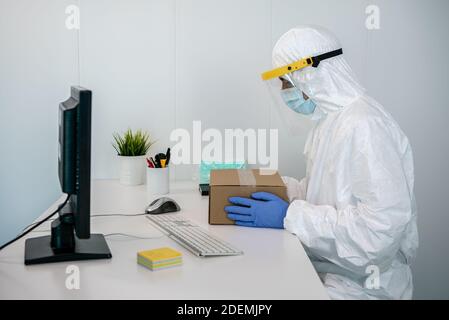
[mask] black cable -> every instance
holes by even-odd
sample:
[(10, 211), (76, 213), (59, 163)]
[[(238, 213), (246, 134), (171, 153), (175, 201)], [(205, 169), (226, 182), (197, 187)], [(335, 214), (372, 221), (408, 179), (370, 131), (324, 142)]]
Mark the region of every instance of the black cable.
[(165, 235), (153, 237), (141, 237), (139, 236), (122, 233), (109, 233), (111, 234), (107, 234), (103, 235), (106, 237), (117, 236), (121, 236), (125, 237), (134, 238), (140, 240), (150, 240), (164, 238), (165, 236)]
[(5, 244), (0, 247), (0, 251), (11, 244), (20, 239), (33, 230), (49, 219), (57, 213), (66, 205), (70, 198), (70, 195), (67, 195), (67, 197), (63, 203), (59, 205), (57, 209), (52, 213), (42, 220), (36, 223), (29, 229), (23, 232), (15, 238)]
[[(159, 239), (165, 237), (165, 235), (153, 237), (142, 237), (140, 236), (123, 233), (111, 233), (109, 234), (104, 234), (104, 237), (119, 236), (132, 238), (144, 240)], [(36, 230), (33, 232), (49, 232), (52, 230)]]
[[(142, 216), (147, 214), (145, 213), (141, 213), (137, 214), (99, 214), (89, 216), (92, 217), (112, 217), (116, 216), (131, 217)], [(30, 224), (23, 229), (24, 232), (27, 228), (28, 228), (35, 225), (40, 222), (37, 222)], [(52, 221), (56, 219), (50, 219), (47, 221)]]
[(145, 213), (140, 213), (138, 214), (101, 214), (91, 215), (91, 217), (112, 217), (116, 216), (127, 217), (132, 217), (148, 215)]

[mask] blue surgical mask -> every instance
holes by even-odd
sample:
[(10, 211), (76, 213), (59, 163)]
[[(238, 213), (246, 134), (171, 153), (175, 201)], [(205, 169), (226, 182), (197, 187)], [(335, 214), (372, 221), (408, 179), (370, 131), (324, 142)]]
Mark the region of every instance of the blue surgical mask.
[(281, 91), (281, 96), (286, 105), (292, 110), (296, 112), (301, 114), (308, 115), (312, 114), (315, 110), (316, 104), (310, 99), (305, 100), (301, 91), (293, 87), (294, 88), (285, 89)]

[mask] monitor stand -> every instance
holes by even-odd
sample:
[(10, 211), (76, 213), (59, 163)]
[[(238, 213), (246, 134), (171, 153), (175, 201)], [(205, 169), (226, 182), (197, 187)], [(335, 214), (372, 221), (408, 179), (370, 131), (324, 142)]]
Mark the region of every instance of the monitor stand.
[(90, 239), (80, 239), (75, 236), (74, 231), (74, 223), (72, 214), (64, 214), (52, 222), (51, 227), (51, 235), (27, 239), (25, 243), (25, 265), (39, 264), (68, 261), (73, 261), (97, 259), (111, 259), (112, 255), (104, 237), (102, 234), (91, 234)]

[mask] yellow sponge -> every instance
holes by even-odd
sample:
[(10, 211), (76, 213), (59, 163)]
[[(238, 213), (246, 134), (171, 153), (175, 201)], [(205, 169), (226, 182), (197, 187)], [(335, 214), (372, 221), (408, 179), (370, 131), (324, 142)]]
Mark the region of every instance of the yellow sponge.
[(167, 247), (163, 248), (155, 249), (151, 250), (138, 252), (137, 257), (137, 262), (142, 265), (152, 270), (158, 270), (167, 268), (182, 265), (182, 254), (174, 249)]

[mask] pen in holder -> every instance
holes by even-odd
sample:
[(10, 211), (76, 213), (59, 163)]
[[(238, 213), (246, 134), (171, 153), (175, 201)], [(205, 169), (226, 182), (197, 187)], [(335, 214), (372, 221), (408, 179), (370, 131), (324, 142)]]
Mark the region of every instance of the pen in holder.
[(148, 195), (164, 195), (169, 193), (169, 167), (161, 168), (154, 168), (148, 167), (146, 170), (146, 175), (147, 191)]

